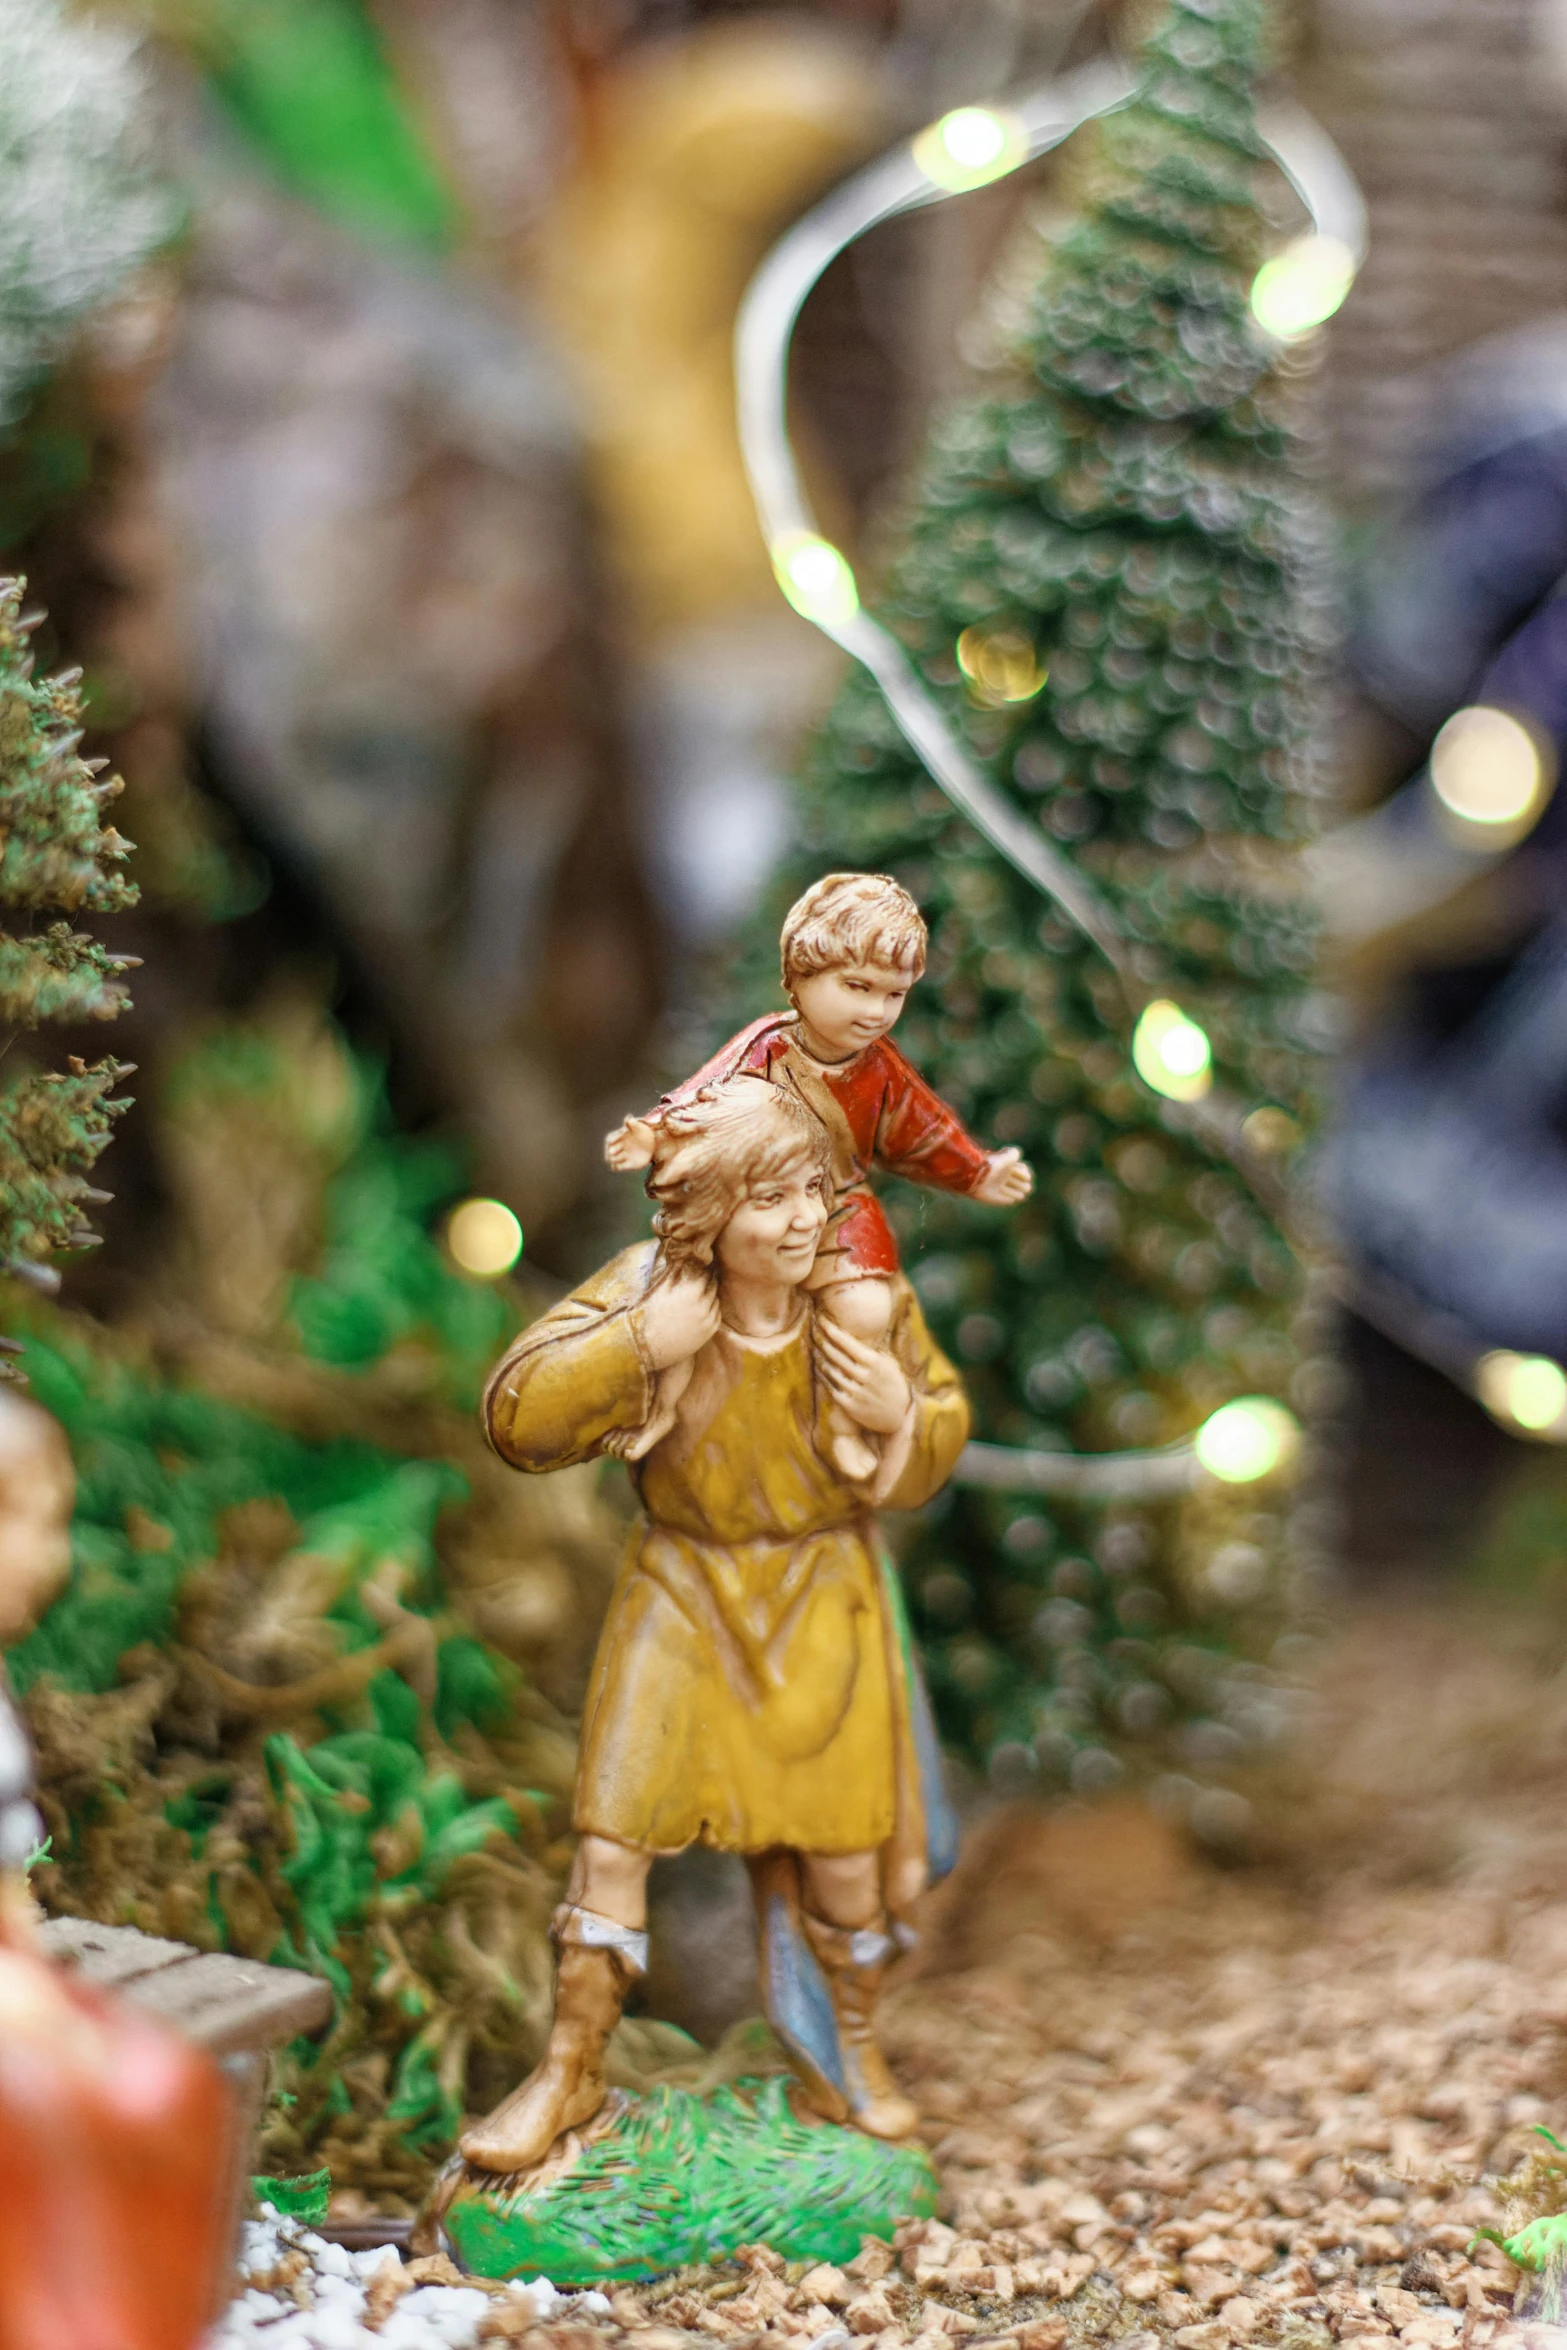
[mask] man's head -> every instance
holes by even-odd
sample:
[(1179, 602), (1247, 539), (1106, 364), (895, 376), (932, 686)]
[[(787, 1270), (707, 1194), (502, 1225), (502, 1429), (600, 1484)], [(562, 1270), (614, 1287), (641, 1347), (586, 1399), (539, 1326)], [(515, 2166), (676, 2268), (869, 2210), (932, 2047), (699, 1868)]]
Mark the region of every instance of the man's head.
[(825, 1048), (829, 1059), (843, 1059), (863, 1049), (893, 1028), (909, 991), (925, 967), (927, 929), (910, 895), (887, 876), (862, 874), (830, 874), (807, 891), (788, 912), (781, 936), (782, 982), (800, 1014), (808, 1042)]
[[(646, 1187), (657, 1207), (653, 1225), (661, 1243), (661, 1268), (672, 1275), (708, 1269), (716, 1256), (727, 1269), (759, 1271), (765, 1258), (772, 1278), (803, 1280), (810, 1271), (829, 1209), (829, 1139), (819, 1120), (793, 1093), (754, 1076), (740, 1075), (703, 1090), (693, 1101), (667, 1111), (659, 1123)], [(756, 1262), (739, 1264), (742, 1253)]]

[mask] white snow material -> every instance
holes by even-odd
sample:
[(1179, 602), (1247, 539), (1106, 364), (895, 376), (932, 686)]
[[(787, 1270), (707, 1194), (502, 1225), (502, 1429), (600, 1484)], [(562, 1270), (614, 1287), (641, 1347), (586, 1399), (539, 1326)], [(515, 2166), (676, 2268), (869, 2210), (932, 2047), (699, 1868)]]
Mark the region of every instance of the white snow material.
[[(384, 2246), (352, 2254), (264, 2205), (261, 2218), (244, 2226), (239, 2265), (242, 2289), (206, 2340), (203, 2350), (475, 2350), (480, 2324), (497, 2296), (476, 2287), (419, 2284), (404, 2295), (375, 2332), (364, 2324), (369, 2283), (383, 2264), (402, 2265), (396, 2249)], [(561, 2294), (550, 2280), (542, 2277), (509, 2286), (508, 2292), (531, 2301), (535, 2318), (546, 2318), (570, 2309), (607, 2313), (610, 2304), (602, 2293)], [(307, 2264), (294, 2289), (276, 2293), (252, 2281), (269, 2277), (290, 2252), (302, 2253)], [(297, 2288), (308, 2304), (301, 2309), (293, 2295)]]

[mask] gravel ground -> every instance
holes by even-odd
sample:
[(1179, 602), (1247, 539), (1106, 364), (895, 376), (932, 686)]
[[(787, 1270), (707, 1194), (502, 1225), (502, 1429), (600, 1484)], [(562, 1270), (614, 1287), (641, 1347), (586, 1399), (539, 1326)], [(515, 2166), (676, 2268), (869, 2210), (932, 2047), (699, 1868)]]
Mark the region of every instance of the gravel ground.
[(1545, 2122), (1567, 2139), (1567, 1689), (1562, 1636), (1522, 1617), (1488, 1621), (1407, 1606), (1362, 1614), (1320, 1665), (1320, 1695), (1306, 1755), (1251, 1791), (1250, 1844), (1226, 1865), (1196, 1858), (1160, 1816), (1134, 1803), (997, 1813), (978, 1826), (929, 1934), (923, 1972), (889, 1998), (888, 2045), (922, 2112), (950, 2196), (946, 2214), (840, 2270), (788, 2270), (763, 2248), (729, 2267), (605, 2297), (463, 2291), (431, 2268), (338, 2277), (339, 2331), (309, 2331), (301, 2316), (231, 2315), (221, 2349), (421, 2350), (531, 2334), (536, 2350), (693, 2350), (718, 2338), (813, 2350), (939, 2350), (954, 2337), (1029, 2350), (1104, 2343), (1132, 2350), (1402, 2343), (1415, 2350), (1567, 2347), (1567, 2332), (1513, 2315), (1516, 2271), (1473, 2231), (1542, 2209), (1522, 2176)]

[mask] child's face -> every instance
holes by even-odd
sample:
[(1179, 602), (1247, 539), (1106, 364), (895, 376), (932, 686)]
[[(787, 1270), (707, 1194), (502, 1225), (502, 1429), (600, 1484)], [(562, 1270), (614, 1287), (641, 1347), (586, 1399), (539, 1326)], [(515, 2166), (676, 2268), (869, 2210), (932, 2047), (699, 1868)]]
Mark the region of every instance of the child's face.
[(846, 1058), (866, 1048), (893, 1029), (916, 977), (911, 968), (868, 962), (837, 967), (794, 980), (792, 995), (807, 1034), (805, 1042), (824, 1048), (822, 1058)]

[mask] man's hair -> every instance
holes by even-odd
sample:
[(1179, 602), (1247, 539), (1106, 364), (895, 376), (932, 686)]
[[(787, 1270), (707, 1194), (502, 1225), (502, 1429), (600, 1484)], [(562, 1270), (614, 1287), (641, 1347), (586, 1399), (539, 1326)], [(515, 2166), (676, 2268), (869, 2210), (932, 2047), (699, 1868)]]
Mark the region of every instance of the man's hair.
[(916, 979), (925, 968), (928, 931), (916, 905), (907, 892), (888, 876), (864, 873), (838, 873), (825, 876), (794, 903), (785, 919), (780, 939), (783, 986), (790, 992), (798, 979), (857, 963), (877, 963), (896, 969), (908, 968)]
[(654, 1155), (645, 1184), (657, 1207), (653, 1226), (660, 1242), (658, 1277), (711, 1267), (718, 1235), (750, 1192), (784, 1176), (803, 1161), (825, 1176), (832, 1148), (825, 1126), (796, 1094), (758, 1076), (743, 1073), (704, 1089), (688, 1103), (667, 1110), (654, 1128)]

